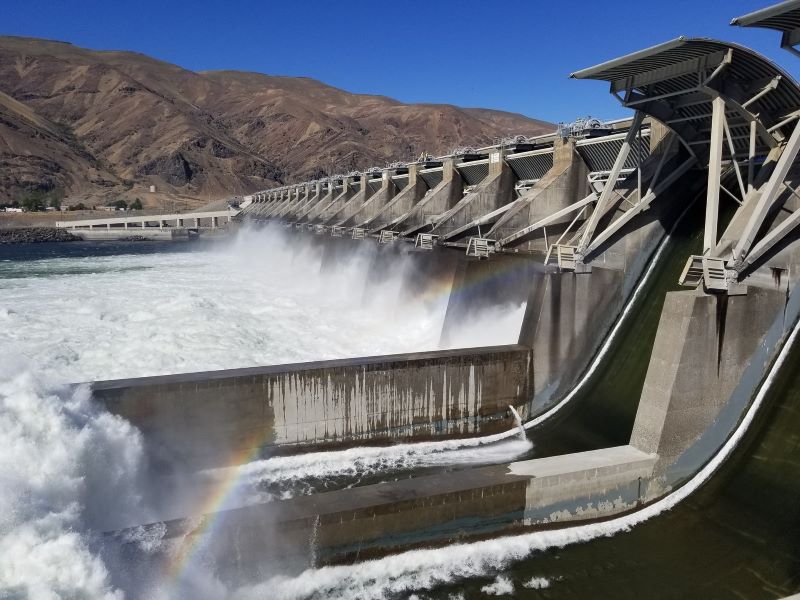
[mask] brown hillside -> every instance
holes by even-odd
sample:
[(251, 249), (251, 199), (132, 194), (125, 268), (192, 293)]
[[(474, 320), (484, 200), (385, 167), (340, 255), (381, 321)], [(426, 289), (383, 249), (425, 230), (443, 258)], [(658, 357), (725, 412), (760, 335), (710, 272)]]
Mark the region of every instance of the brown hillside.
[(0, 201), (17, 198), (33, 189), (63, 188), (72, 198), (106, 199), (134, 194), (139, 196), (152, 183), (164, 194), (205, 201), (303, 179), (409, 159), (424, 151), (440, 154), (456, 146), (484, 144), (506, 134), (537, 134), (552, 130), (552, 125), (516, 114), (480, 109), (464, 109), (448, 105), (406, 104), (381, 96), (352, 94), (306, 78), (280, 77), (232, 71), (194, 72), (135, 53), (85, 50), (65, 43), (26, 38), (0, 37)]

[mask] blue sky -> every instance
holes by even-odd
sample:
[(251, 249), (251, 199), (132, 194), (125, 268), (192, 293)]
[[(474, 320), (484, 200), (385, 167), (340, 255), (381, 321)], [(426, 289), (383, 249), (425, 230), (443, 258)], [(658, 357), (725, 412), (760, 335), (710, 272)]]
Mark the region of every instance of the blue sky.
[(508, 110), (555, 122), (572, 120), (586, 114), (608, 119), (626, 116), (603, 83), (569, 80), (570, 72), (682, 35), (712, 37), (744, 44), (772, 58), (796, 77), (800, 77), (800, 60), (779, 49), (779, 33), (728, 26), (730, 18), (758, 9), (776, 0), (626, 0), (494, 1), (490, 0), (379, 2), (268, 1), (190, 2), (151, 1), (123, 2), (87, 0), (1, 0), (0, 5), (0, 33), (58, 39), (89, 48), (134, 50), (193, 70), (234, 69), (281, 75), (307, 76), (353, 92), (382, 94), (407, 102), (446, 103)]

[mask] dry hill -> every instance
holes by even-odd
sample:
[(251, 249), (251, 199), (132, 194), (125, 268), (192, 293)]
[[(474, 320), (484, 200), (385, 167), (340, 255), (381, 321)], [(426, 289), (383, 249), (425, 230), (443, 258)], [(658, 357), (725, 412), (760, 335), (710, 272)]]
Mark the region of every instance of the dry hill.
[(351, 94), (308, 78), (281, 77), (233, 71), (194, 72), (132, 52), (92, 51), (65, 43), (18, 37), (0, 37), (0, 202), (15, 199), (33, 190), (63, 189), (70, 198), (104, 199), (135, 196), (152, 200), (142, 193), (152, 184), (168, 196), (201, 202), (289, 182), (411, 158), (423, 151), (439, 154), (460, 145), (484, 144), (506, 134), (536, 134), (552, 130), (552, 125), (516, 114), (480, 109), (465, 109), (449, 105), (405, 104), (383, 96)]

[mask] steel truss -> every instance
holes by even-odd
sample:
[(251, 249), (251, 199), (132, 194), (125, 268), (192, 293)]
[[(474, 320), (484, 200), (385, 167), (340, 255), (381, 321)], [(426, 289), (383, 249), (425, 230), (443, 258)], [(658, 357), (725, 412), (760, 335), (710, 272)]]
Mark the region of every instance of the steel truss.
[[(739, 283), (756, 261), (773, 249), (800, 221), (800, 214), (792, 214), (772, 228), (767, 222), (768, 216), (776, 212), (787, 185), (787, 176), (800, 148), (800, 88), (773, 64), (748, 49), (712, 40), (679, 38), (672, 41), (572, 74), (577, 78), (605, 79), (611, 83), (611, 91), (624, 106), (646, 113), (667, 125), (696, 159), (698, 166), (707, 167), (706, 207), (702, 255), (690, 257), (680, 279), (681, 284), (692, 286), (703, 284), (708, 291), (739, 293)], [(718, 232), (720, 200), (723, 196), (731, 198), (740, 205), (721, 241)], [(725, 172), (736, 178), (732, 189), (722, 183)], [(577, 251), (579, 260), (584, 248), (591, 252), (583, 237)]]
[[(642, 126), (644, 115), (637, 110), (632, 124), (616, 157), (611, 170), (603, 174), (589, 173), (589, 180), (596, 189), (586, 197), (498, 241), (496, 247), (498, 251), (537, 231), (542, 231), (548, 249), (544, 262), (548, 265), (552, 256), (557, 256), (559, 268), (586, 272), (585, 258), (595, 252), (637, 215), (648, 209), (655, 199), (687, 171), (696, 162), (693, 154), (675, 167), (668, 175), (662, 176), (665, 164), (674, 156), (675, 136), (670, 134), (661, 145), (660, 151), (645, 162), (632, 169), (624, 169)], [(547, 226), (556, 223), (562, 223), (568, 215), (573, 215), (572, 220), (558, 238), (551, 245), (547, 235)], [(599, 227), (601, 218), (614, 209), (623, 209), (623, 213), (603, 227)], [(649, 164), (656, 166), (649, 177), (645, 173)], [(585, 215), (592, 208), (587, 220)]]

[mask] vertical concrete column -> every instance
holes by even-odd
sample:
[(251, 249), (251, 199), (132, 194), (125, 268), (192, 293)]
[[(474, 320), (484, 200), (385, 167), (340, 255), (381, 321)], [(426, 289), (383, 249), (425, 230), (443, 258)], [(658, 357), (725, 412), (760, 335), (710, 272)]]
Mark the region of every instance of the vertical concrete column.
[(456, 163), (454, 157), (448, 157), (443, 160), (442, 166), (442, 170), (443, 182), (451, 182), (457, 173), (455, 166)]
[(420, 165), (416, 163), (408, 165), (408, 174), (409, 178), (408, 185), (410, 187), (416, 185), (419, 171), (420, 169)]
[(199, 228), (199, 218), (195, 217), (194, 220), (194, 226), (195, 228)]
[(109, 229), (111, 228), (111, 226), (110, 222), (108, 223), (106, 223), (106, 228)]
[(128, 230), (128, 222), (126, 218), (126, 221), (124, 223), (124, 229)]
[(573, 161), (575, 153), (575, 141), (571, 138), (565, 139), (558, 137), (555, 138), (554, 145), (553, 162), (554, 166), (566, 165), (570, 165)]
[(495, 149), (490, 152), (488, 157), (489, 163), (489, 168), (488, 177), (491, 177), (500, 173), (503, 171), (504, 161), (504, 152), (500, 149)]

